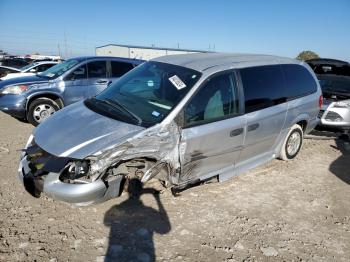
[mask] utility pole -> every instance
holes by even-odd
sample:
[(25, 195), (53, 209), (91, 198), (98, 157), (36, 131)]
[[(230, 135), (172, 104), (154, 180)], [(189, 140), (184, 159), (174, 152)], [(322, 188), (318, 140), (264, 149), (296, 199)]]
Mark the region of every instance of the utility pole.
[(65, 59), (67, 59), (67, 42), (66, 33), (64, 30), (64, 35), (65, 49)]
[(59, 42), (57, 48), (58, 46), (58, 54), (61, 59), (61, 52)]

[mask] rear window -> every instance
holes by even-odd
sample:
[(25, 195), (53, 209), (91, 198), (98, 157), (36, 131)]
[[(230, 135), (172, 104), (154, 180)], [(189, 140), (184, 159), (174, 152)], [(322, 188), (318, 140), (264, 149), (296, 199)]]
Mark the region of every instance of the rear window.
[(317, 84), (315, 80), (309, 71), (304, 67), (300, 65), (292, 64), (288, 64), (286, 65), (281, 65), (283, 70), (286, 82), (287, 93), (287, 97), (290, 99), (298, 98), (299, 97), (313, 93), (317, 91)]
[(120, 77), (132, 69), (133, 69), (133, 65), (130, 63), (114, 61), (111, 61), (111, 65), (112, 77)]
[(286, 94), (284, 84), (284, 80), (280, 65), (274, 65), (270, 66), (263, 66), (241, 69), (240, 72), (243, 85), (245, 100), (245, 112), (248, 113), (263, 109), (272, 106), (282, 103), (286, 101)]
[(314, 71), (317, 75), (335, 75), (346, 76), (350, 76), (350, 66), (345, 65), (341, 66), (332, 65), (330, 64), (325, 64), (317, 65), (313, 66), (312, 64), (310, 65)]
[(87, 65), (88, 74), (88, 78), (106, 78), (107, 71), (106, 66), (106, 61), (92, 61), (94, 62), (89, 62)]

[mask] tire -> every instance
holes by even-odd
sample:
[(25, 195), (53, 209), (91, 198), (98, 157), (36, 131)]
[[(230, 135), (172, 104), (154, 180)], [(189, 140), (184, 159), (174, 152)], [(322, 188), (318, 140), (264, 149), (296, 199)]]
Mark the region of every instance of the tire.
[(27, 117), (28, 122), (35, 126), (37, 126), (45, 120), (54, 113), (58, 111), (60, 108), (56, 102), (48, 98), (40, 98), (36, 99), (30, 103), (28, 108)]
[(295, 158), (299, 152), (302, 146), (303, 142), (303, 131), (301, 126), (297, 124), (293, 125), (288, 134), (282, 146), (279, 158), (286, 161), (291, 160)]

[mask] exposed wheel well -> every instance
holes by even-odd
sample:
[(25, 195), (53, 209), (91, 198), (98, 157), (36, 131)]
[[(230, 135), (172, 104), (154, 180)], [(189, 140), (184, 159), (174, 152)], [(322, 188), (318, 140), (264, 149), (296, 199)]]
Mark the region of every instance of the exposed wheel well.
[(304, 132), (305, 132), (307, 125), (307, 121), (306, 120), (302, 120), (296, 123), (296, 124), (300, 125), (303, 131)]
[(64, 106), (64, 104), (61, 98), (58, 96), (54, 94), (41, 94), (39, 95), (31, 97), (27, 102), (26, 107), (27, 111), (28, 109), (28, 108), (31, 102), (35, 100), (35, 99), (42, 98), (48, 98), (56, 102), (60, 109), (62, 109)]

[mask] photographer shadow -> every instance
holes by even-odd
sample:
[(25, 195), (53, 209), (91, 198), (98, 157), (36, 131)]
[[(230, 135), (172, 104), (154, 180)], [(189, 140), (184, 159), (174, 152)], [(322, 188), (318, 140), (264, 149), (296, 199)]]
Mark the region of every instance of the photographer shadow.
[[(109, 244), (106, 255), (105, 261), (156, 261), (154, 242), (153, 239), (153, 233), (164, 234), (169, 232), (171, 228), (170, 222), (166, 212), (160, 200), (159, 192), (149, 188), (143, 189), (140, 183), (139, 188), (138, 193), (133, 192), (129, 192), (129, 198), (120, 204), (114, 206), (107, 211), (104, 218), (104, 224), (110, 227)], [(144, 194), (152, 194), (157, 202), (158, 210), (144, 205), (140, 198)], [(132, 183), (139, 183), (138, 181), (129, 181)]]
[(336, 146), (331, 146), (334, 148), (339, 150), (342, 154), (341, 156), (340, 156), (330, 165), (329, 170), (336, 176), (343, 181), (348, 184), (350, 184), (350, 142), (349, 135), (343, 135), (336, 139)]

